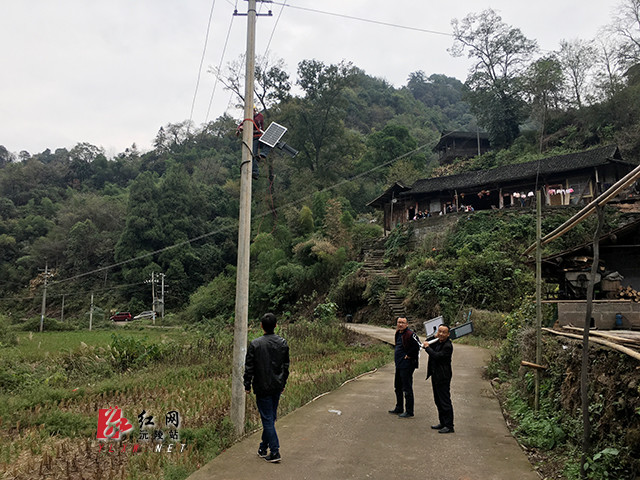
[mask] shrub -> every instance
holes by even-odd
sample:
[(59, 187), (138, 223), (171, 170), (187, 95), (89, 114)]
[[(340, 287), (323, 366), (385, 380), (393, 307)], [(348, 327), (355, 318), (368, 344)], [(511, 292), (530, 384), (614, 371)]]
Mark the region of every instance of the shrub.
[[(75, 330), (75, 327), (67, 323), (65, 323), (49, 318), (45, 317), (43, 321), (43, 331), (68, 331)], [(39, 332), (41, 319), (40, 317), (34, 317), (23, 323), (18, 326), (18, 329), (22, 331)]]
[(381, 306), (384, 300), (385, 294), (389, 281), (386, 276), (378, 275), (374, 275), (367, 283), (363, 296), (368, 302), (371, 305), (377, 304)]
[(473, 320), (474, 334), (485, 339), (493, 340), (506, 339), (507, 335), (507, 330), (505, 322), (506, 314), (499, 312), (494, 312), (483, 310), (473, 309), (471, 313), (471, 322)]
[(163, 348), (160, 344), (147, 343), (146, 339), (139, 339), (132, 337), (116, 334), (112, 334), (112, 342), (110, 345), (110, 349), (112, 357), (112, 363), (115, 369), (123, 372), (131, 368), (143, 366), (150, 362), (157, 360), (163, 355)]
[(385, 243), (385, 257), (398, 264), (401, 264), (404, 260), (409, 251), (410, 242), (413, 236), (413, 224), (398, 225), (391, 231)]
[(560, 425), (560, 419), (555, 417), (554, 412), (548, 411), (551, 409), (543, 408), (537, 412), (530, 408), (527, 402), (521, 398), (515, 389), (510, 392), (508, 401), (508, 405), (511, 415), (518, 422), (515, 431), (520, 441), (526, 446), (536, 448), (541, 448), (549, 450), (562, 443), (565, 438), (565, 434)]
[(94, 418), (79, 415), (74, 413), (56, 410), (43, 412), (37, 419), (37, 423), (43, 425), (46, 432), (50, 435), (59, 435), (69, 437), (74, 437), (78, 436), (85, 437), (90, 437), (94, 432), (96, 427)]
[(425, 270), (420, 272), (416, 277), (416, 296), (414, 296), (414, 301), (431, 316), (436, 316), (440, 311), (445, 318), (445, 322), (449, 323), (455, 317), (457, 302), (462, 300), (456, 292), (453, 280), (447, 270), (439, 269), (441, 270)]
[(199, 288), (196, 292), (191, 295), (190, 300), (185, 312), (186, 317), (199, 322), (206, 318), (212, 318), (218, 315), (229, 316), (233, 314), (235, 303), (235, 274), (234, 269), (229, 269), (229, 272), (219, 274), (210, 283)]
[(0, 348), (5, 347), (18, 345), (17, 336), (13, 332), (9, 330), (10, 321), (3, 315), (0, 315)]
[(331, 302), (327, 302), (322, 304), (318, 304), (314, 310), (314, 317), (325, 323), (336, 319), (336, 315), (338, 307), (335, 303)]
[(356, 270), (342, 277), (332, 290), (329, 295), (330, 300), (335, 302), (343, 311), (353, 311), (363, 304), (365, 304), (364, 293), (367, 286), (366, 276), (360, 271)]

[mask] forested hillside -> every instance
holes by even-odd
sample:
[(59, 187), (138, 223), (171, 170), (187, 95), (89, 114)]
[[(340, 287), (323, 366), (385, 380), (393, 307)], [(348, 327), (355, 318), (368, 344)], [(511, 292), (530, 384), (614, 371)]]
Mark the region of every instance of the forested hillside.
[[(268, 123), (274, 121), (287, 126), (286, 142), (301, 152), (294, 159), (277, 150), (261, 163), (261, 173), (253, 188), (251, 316), (269, 309), (289, 313), (304, 296), (322, 297), (340, 279), (358, 267), (355, 262), (363, 244), (381, 235), (378, 217), (365, 205), (394, 181), (410, 184), (419, 178), (503, 165), (607, 143), (618, 143), (625, 159), (637, 162), (640, 151), (640, 76), (638, 70), (639, 49), (620, 32), (617, 45), (576, 40), (563, 43), (556, 52), (540, 54), (536, 42), (502, 21), (495, 12), (488, 10), (454, 22), (453, 55), (467, 55), (477, 61), (465, 82), (442, 75), (414, 71), (402, 87), (395, 87), (345, 61), (331, 66), (315, 60), (301, 60), (294, 76), (285, 71), (277, 61), (256, 71), (256, 100)], [(238, 120), (225, 115), (199, 128), (184, 121), (160, 127), (151, 151), (141, 152), (134, 146), (108, 159), (103, 149), (80, 141), (73, 149), (58, 148), (37, 153), (0, 151), (0, 308), (16, 322), (39, 313), (45, 266), (50, 274), (46, 315), (57, 318), (65, 301), (65, 316), (85, 318), (91, 293), (105, 316), (112, 310), (150, 310), (152, 272), (165, 274), (167, 312), (182, 315), (187, 321), (218, 318), (226, 322), (233, 315), (241, 143), (235, 134)], [(478, 158), (440, 167), (432, 150), (443, 130), (479, 130), (487, 131), (496, 149)], [(230, 67), (218, 73), (230, 90), (238, 90), (238, 73)], [(626, 23), (630, 38), (638, 38), (638, 24)], [(291, 93), (293, 83), (302, 91), (298, 96)]]

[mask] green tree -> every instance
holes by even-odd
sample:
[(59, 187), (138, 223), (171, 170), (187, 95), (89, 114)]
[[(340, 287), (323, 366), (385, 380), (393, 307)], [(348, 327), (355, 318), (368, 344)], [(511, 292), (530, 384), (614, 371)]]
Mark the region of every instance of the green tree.
[(100, 238), (98, 230), (91, 220), (88, 219), (83, 222), (76, 223), (69, 232), (65, 254), (69, 267), (70, 272), (74, 274), (82, 273), (91, 270), (89, 268), (98, 266), (98, 256), (97, 252), (100, 244)]
[[(359, 169), (363, 171), (386, 165), (391, 165), (393, 161), (417, 148), (417, 142), (411, 135), (406, 127), (393, 124), (387, 124), (380, 132), (375, 132), (368, 136), (367, 141), (368, 153), (364, 156)], [(424, 154), (418, 153), (409, 158), (416, 168), (425, 164)], [(372, 176), (379, 179), (384, 178), (384, 175), (388, 168), (384, 168), (372, 174)]]
[(466, 96), (471, 105), (472, 112), (478, 117), (480, 124), (486, 128), (495, 146), (509, 146), (519, 134), (519, 124), (526, 116), (525, 104), (521, 95), (521, 78), (533, 54), (537, 48), (537, 43), (526, 38), (519, 29), (510, 26), (503, 22), (501, 17), (491, 8), (479, 13), (468, 14), (461, 22), (457, 19), (452, 20), (454, 43), (450, 50), (453, 56), (461, 56), (466, 52), (475, 62), (470, 71), (465, 84), (469, 90)]
[(13, 154), (7, 150), (7, 149), (4, 145), (0, 145), (0, 168), (4, 167), (6, 164), (10, 163), (15, 160), (14, 159)]
[(328, 65), (315, 60), (304, 60), (298, 64), (298, 84), (304, 92), (304, 98), (294, 102), (291, 123), (295, 128), (290, 143), (300, 150), (300, 154), (296, 161), (302, 161), (312, 172), (330, 178), (337, 172), (341, 171), (346, 163), (345, 158), (349, 156), (354, 149), (351, 138), (342, 121), (347, 103), (344, 93), (346, 88), (353, 84), (355, 71), (351, 64), (343, 62), (338, 64)]
[(324, 219), (324, 233), (330, 240), (333, 245), (337, 247), (349, 247), (350, 243), (350, 237), (349, 232), (345, 224), (348, 220), (343, 221), (343, 207), (337, 199), (329, 199), (326, 204), (326, 213)]
[(308, 206), (304, 205), (300, 210), (298, 216), (297, 227), (297, 231), (300, 235), (305, 236), (310, 234), (314, 231), (315, 227), (314, 223), (313, 214), (311, 210)]
[(542, 154), (543, 146), (543, 140), (550, 110), (554, 109), (558, 110), (562, 101), (562, 94), (564, 79), (560, 62), (554, 56), (549, 56), (536, 61), (529, 67), (525, 87), (529, 97), (532, 110), (532, 116), (537, 120), (540, 125), (540, 135), (539, 150)]
[(115, 249), (115, 261), (120, 262), (131, 262), (123, 266), (122, 271), (125, 278), (129, 283), (141, 282), (146, 279), (145, 274), (141, 272), (141, 267), (147, 264), (149, 260), (130, 261), (139, 257), (146, 257), (150, 253), (156, 251), (165, 246), (163, 240), (162, 226), (159, 220), (158, 204), (159, 192), (156, 183), (156, 176), (150, 172), (144, 172), (138, 176), (131, 186), (129, 196), (125, 226), (122, 232)]

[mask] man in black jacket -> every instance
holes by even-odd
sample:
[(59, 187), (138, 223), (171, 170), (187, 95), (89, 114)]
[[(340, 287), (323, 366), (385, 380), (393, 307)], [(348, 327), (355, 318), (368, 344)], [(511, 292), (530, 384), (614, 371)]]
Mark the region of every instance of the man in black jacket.
[[(414, 416), (413, 373), (418, 366), (418, 362), (420, 349), (420, 342), (417, 336), (408, 326), (407, 318), (402, 317), (398, 317), (395, 336), (395, 351), (394, 356), (396, 369), (395, 372), (394, 387), (396, 396), (396, 407), (388, 412), (392, 414), (397, 414), (401, 418), (408, 418)], [(403, 404), (407, 404), (404, 409)]]
[(450, 393), (450, 387), (452, 376), (452, 371), (451, 364), (453, 348), (452, 342), (449, 340), (450, 330), (447, 325), (440, 325), (436, 334), (438, 341), (431, 345), (425, 341), (423, 346), (429, 357), (427, 371), (427, 380), (430, 376), (432, 380), (433, 397), (438, 411), (439, 424), (431, 426), (440, 433), (454, 433), (454, 416)]
[(269, 462), (278, 462), (282, 459), (279, 450), (279, 442), (275, 428), (275, 424), (280, 396), (285, 387), (289, 372), (289, 348), (285, 339), (275, 334), (276, 318), (272, 313), (266, 313), (261, 320), (264, 335), (252, 341), (249, 346), (246, 357), (244, 379), (245, 392), (250, 393), (252, 386), (256, 397), (256, 403), (261, 417), (263, 428), (262, 439), (257, 454)]

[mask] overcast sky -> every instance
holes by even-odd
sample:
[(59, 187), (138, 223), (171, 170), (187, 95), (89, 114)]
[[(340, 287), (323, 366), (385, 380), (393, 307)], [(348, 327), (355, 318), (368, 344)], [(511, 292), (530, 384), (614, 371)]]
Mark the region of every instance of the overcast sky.
[[(227, 111), (231, 95), (219, 85), (207, 69), (235, 59), (246, 49), (246, 16), (232, 17), (236, 3), (239, 13), (246, 13), (246, 0), (162, 0), (3, 0), (0, 29), (0, 143), (14, 153), (25, 149), (32, 154), (86, 142), (105, 148), (109, 158), (135, 143), (142, 151), (148, 150), (159, 128), (168, 123), (177, 123), (190, 118), (211, 8), (213, 15), (192, 119), (196, 125), (215, 119)], [(258, 6), (262, 14), (271, 9), (274, 16), (258, 18), (256, 54), (263, 55), (268, 45), (271, 57), (283, 58), (293, 80), (299, 60), (313, 58), (330, 64), (346, 59), (370, 75), (385, 79), (396, 86), (404, 85), (410, 72), (442, 73), (464, 81), (470, 62), (465, 58), (454, 58), (446, 51), (451, 45), (451, 19), (493, 7), (508, 25), (520, 28), (526, 37), (537, 40), (543, 50), (557, 50), (560, 39), (592, 39), (607, 22), (620, 0), (459, 0), (455, 2), (416, 0), (405, 2), (374, 0), (285, 0), (293, 6), (282, 6), (283, 0)], [(228, 30), (230, 34), (226, 51), (224, 45)], [(240, 114), (230, 109), (229, 113), (240, 118)], [(346, 17), (358, 17), (369, 22)]]

